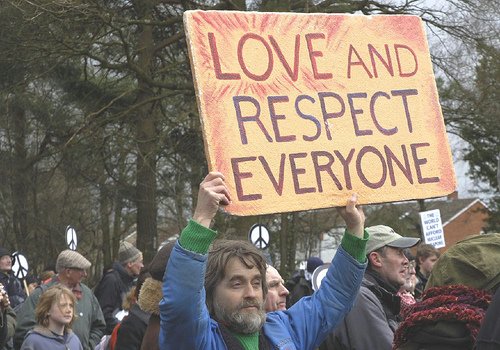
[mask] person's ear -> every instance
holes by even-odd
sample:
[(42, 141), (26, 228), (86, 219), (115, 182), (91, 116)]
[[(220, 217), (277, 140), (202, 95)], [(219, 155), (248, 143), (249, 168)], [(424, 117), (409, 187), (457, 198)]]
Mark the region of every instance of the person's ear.
[(372, 266), (377, 267), (381, 267), (382, 265), (382, 255), (377, 252), (372, 252), (368, 254), (368, 259), (369, 259)]

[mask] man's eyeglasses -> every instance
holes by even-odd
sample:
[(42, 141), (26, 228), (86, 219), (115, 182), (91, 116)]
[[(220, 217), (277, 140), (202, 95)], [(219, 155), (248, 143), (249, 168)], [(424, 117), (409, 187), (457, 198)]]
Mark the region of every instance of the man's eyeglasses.
[(85, 272), (85, 269), (83, 269), (75, 267), (66, 267), (66, 269), (74, 270), (79, 272), (81, 273)]
[(416, 266), (415, 261), (411, 261), (406, 267), (407, 269), (412, 270), (410, 269), (415, 269)]

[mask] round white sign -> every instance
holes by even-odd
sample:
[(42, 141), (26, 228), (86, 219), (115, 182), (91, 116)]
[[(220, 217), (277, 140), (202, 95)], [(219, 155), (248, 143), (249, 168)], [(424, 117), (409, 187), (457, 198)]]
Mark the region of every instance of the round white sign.
[(326, 275), (329, 267), (331, 263), (326, 263), (322, 265), (317, 267), (313, 272), (311, 280), (312, 284), (313, 290), (316, 291), (320, 288), (321, 283), (323, 279)]
[(28, 272), (28, 263), (26, 257), (18, 252), (16, 252), (12, 254), (13, 265), (12, 263), (12, 270), (15, 276), (20, 279), (24, 279), (27, 276)]
[(268, 247), (270, 239), (270, 235), (268, 230), (265, 225), (258, 224), (254, 224), (251, 228), (249, 232), (249, 241), (253, 244), (258, 248), (261, 249), (265, 249)]
[(75, 251), (77, 247), (77, 236), (76, 232), (74, 228), (68, 225), (66, 229), (66, 238), (67, 244), (69, 249)]

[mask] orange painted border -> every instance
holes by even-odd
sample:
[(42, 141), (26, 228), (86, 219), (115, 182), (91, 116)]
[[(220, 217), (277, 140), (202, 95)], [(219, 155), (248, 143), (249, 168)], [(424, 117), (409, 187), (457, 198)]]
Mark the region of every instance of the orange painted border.
[(225, 174), (233, 201), (226, 209), (232, 215), (252, 215), (313, 209), (344, 205), (353, 192), (358, 194), (360, 203), (375, 203), (444, 196), (456, 190), (456, 180), (424, 29), (420, 17), (404, 15), (378, 16), (207, 11), (188, 11), (183, 15), (209, 168)]

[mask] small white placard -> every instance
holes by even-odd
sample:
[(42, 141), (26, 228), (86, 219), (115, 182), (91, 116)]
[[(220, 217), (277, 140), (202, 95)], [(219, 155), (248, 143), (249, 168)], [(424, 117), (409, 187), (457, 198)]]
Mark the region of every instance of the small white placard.
[(445, 241), (444, 232), (443, 228), (439, 209), (436, 209), (418, 213), (420, 214), (421, 225), (425, 243), (430, 244), (437, 248), (445, 247)]

